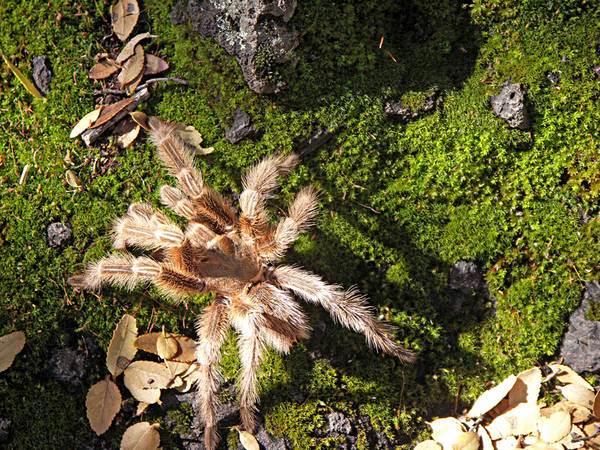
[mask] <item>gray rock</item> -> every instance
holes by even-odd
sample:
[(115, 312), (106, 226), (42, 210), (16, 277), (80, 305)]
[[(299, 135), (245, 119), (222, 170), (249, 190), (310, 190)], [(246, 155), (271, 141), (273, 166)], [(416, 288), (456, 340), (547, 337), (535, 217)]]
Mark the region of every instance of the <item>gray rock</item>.
[(256, 131), (251, 124), (251, 118), (249, 114), (242, 110), (236, 109), (233, 115), (233, 121), (231, 127), (225, 131), (225, 137), (231, 144), (235, 144), (245, 138), (255, 136)]
[(600, 370), (600, 322), (586, 318), (586, 312), (590, 310), (590, 302), (600, 302), (600, 285), (594, 281), (586, 283), (586, 287), (581, 305), (571, 315), (569, 321), (569, 327), (563, 339), (560, 350), (560, 356), (564, 358), (564, 363), (578, 372), (586, 371), (595, 372)]
[(47, 241), (49, 246), (53, 248), (57, 248), (61, 249), (69, 245), (71, 241), (73, 236), (72, 229), (69, 224), (64, 224), (60, 222), (56, 222), (49, 225), (46, 230)]
[(53, 353), (48, 363), (48, 371), (51, 377), (63, 384), (69, 391), (73, 392), (81, 388), (86, 373), (85, 362), (85, 357), (83, 352), (69, 348), (65, 348), (57, 350)]
[(43, 56), (35, 56), (32, 61), (32, 75), (34, 84), (43, 95), (47, 95), (50, 91), (50, 84), (53, 78), (53, 75), (50, 64), (47, 57)]
[(531, 125), (529, 115), (527, 109), (525, 92), (520, 83), (512, 83), (508, 81), (501, 86), (501, 90), (499, 94), (490, 96), (490, 104), (495, 114), (505, 120), (511, 128), (518, 128), (522, 130), (528, 130)]
[(211, 37), (239, 62), (244, 78), (250, 88), (257, 93), (272, 93), (280, 91), (286, 84), (277, 73), (277, 65), (290, 61), (291, 57), (290, 53), (298, 44), (298, 34), (288, 29), (287, 24), (294, 12), (297, 0), (188, 0), (179, 2), (171, 12), (171, 23), (178, 24), (189, 20), (194, 31), (204, 38)]
[(484, 283), (483, 276), (476, 264), (474, 262), (461, 260), (461, 261), (456, 262), (450, 270), (449, 287), (452, 289), (458, 290), (466, 294), (472, 294), (480, 290), (484, 287)]
[(426, 98), (422, 106), (416, 109), (411, 108), (402, 104), (400, 101), (394, 102), (388, 102), (385, 104), (384, 111), (387, 115), (405, 123), (416, 120), (424, 116), (433, 112), (438, 104), (439, 91), (433, 90)]
[(329, 425), (328, 432), (331, 433), (335, 432), (348, 435), (352, 432), (352, 426), (348, 418), (346, 418), (344, 414), (340, 412), (333, 412), (328, 415), (328, 421)]
[(8, 441), (8, 439), (10, 432), (10, 428), (12, 424), (12, 420), (7, 418), (0, 418), (0, 443), (4, 443)]
[(277, 439), (271, 435), (271, 434), (261, 423), (257, 428), (254, 434), (255, 437), (261, 446), (261, 449), (268, 450), (286, 450), (289, 448), (284, 438)]

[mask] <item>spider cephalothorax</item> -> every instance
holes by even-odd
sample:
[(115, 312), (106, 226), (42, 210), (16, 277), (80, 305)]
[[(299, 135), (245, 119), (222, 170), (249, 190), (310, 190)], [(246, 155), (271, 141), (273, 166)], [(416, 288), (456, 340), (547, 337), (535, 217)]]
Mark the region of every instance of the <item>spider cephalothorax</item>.
[(266, 210), (266, 201), (273, 196), (279, 176), (289, 173), (299, 161), (296, 155), (268, 157), (250, 169), (242, 181), (244, 189), (240, 197), (240, 218), (222, 197), (203, 182), (202, 174), (194, 168), (192, 155), (175, 132), (175, 126), (151, 116), (148, 126), (160, 157), (177, 180), (181, 190), (164, 184), (160, 190), (161, 202), (188, 221), (185, 232), (149, 204), (136, 203), (131, 205), (126, 216), (116, 221), (114, 228), (114, 247), (121, 250), (130, 245), (157, 251), (150, 256), (136, 257), (125, 251), (104, 258), (89, 266), (85, 273), (69, 280), (74, 286), (95, 289), (105, 282), (131, 288), (139, 283), (150, 282), (175, 300), (191, 294), (210, 292), (218, 294), (211, 304), (205, 307), (197, 321), (198, 344), (197, 352), (200, 374), (197, 386), (202, 421), (205, 426), (204, 438), (207, 448), (214, 449), (218, 442), (216, 414), (220, 350), (230, 326), (238, 331), (240, 360), (242, 365), (239, 383), (239, 399), (242, 422), (248, 432), (254, 430), (257, 395), (257, 370), (262, 357), (264, 345), (269, 345), (282, 352), (288, 352), (293, 343), (308, 335), (309, 327), (305, 316), (293, 297), (321, 305), (341, 324), (364, 334), (372, 347), (395, 356), (405, 362), (414, 362), (414, 355), (391, 340), (389, 327), (377, 321), (362, 296), (355, 290), (325, 283), (319, 276), (293, 266), (271, 266), (310, 224), (317, 213), (317, 195), (312, 187), (302, 188), (289, 208), (288, 215), (273, 227)]

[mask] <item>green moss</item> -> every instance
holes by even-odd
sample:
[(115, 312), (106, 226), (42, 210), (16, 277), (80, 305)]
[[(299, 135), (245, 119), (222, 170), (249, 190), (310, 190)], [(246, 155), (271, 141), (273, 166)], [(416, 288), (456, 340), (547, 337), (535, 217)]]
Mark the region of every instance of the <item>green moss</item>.
[[(138, 29), (160, 36), (147, 46), (171, 64), (171, 75), (188, 79), (190, 86), (160, 86), (142, 108), (148, 113), (195, 126), (215, 152), (197, 161), (209, 183), (227, 195), (240, 192), (242, 170), (269, 153), (291, 151), (318, 127), (338, 130), (335, 139), (304, 159), (299, 168), (282, 182), (281, 196), (273, 201), (273, 212), (284, 210), (299, 188), (313, 182), (322, 192), (316, 227), (298, 241), (284, 262), (302, 265), (333, 283), (356, 285), (369, 296), (377, 314), (398, 327), (397, 340), (420, 355), (417, 367), (403, 368), (365, 348), (364, 338), (335, 324), (318, 307), (306, 307), (316, 335), (284, 356), (268, 351), (260, 373), (261, 407), (268, 428), (277, 436), (288, 436), (297, 447), (334, 448), (341, 443), (326, 436), (328, 413), (339, 410), (350, 416), (368, 415), (373, 426), (407, 448), (427, 434), (422, 420), (452, 413), (460, 390), (458, 412), (484, 389), (485, 383), (555, 355), (570, 312), (579, 304), (585, 280), (597, 279), (600, 265), (600, 224), (596, 205), (600, 196), (597, 164), (600, 85), (591, 67), (597, 64), (599, 7), (592, 2), (474, 1), (467, 9), (454, 2), (300, 1), (290, 24), (302, 33), (296, 69), (289, 76), (288, 90), (276, 96), (260, 96), (248, 91), (237, 63), (212, 40), (201, 40), (185, 26), (172, 27), (169, 17), (173, 2), (146, 1)], [(143, 140), (117, 155), (117, 163), (105, 176), (92, 177), (92, 164), (100, 153), (66, 137), (73, 124), (94, 106), (93, 85), (86, 75), (106, 33), (106, 3), (88, 0), (73, 4), (63, 0), (1, 3), (0, 48), (29, 77), (31, 56), (44, 53), (51, 60), (55, 76), (47, 102), (34, 101), (5, 66), (0, 71), (0, 335), (19, 329), (26, 331), (27, 345), (9, 370), (0, 374), (0, 417), (12, 418), (11, 448), (52, 448), (65, 437), (78, 444), (89, 444), (92, 437), (84, 413), (84, 391), (71, 395), (45, 376), (44, 367), (53, 349), (65, 346), (84, 348), (84, 338), (91, 338), (105, 350), (117, 322), (125, 312), (135, 314), (140, 331), (159, 326), (193, 336), (193, 320), (211, 297), (192, 298), (187, 305), (173, 305), (152, 289), (141, 288), (131, 293), (106, 287), (100, 294), (76, 294), (66, 284), (67, 277), (111, 251), (110, 224), (134, 201), (147, 201), (158, 207), (158, 186), (173, 182), (157, 164), (152, 146)], [(488, 100), (508, 78), (525, 86), (533, 120), (531, 133), (511, 129), (490, 111)], [(458, 260), (475, 260), (484, 271), (493, 301), (478, 294), (467, 298), (458, 312), (448, 285), (449, 268)], [(417, 108), (433, 87), (439, 89), (442, 102), (435, 113), (408, 124), (393, 123), (382, 112), (386, 100), (401, 100)], [(232, 145), (223, 137), (236, 107), (248, 111), (263, 137)], [(74, 231), (74, 244), (61, 251), (46, 247), (45, 228), (53, 220), (69, 221)], [(222, 371), (227, 381), (235, 378), (239, 368), (235, 334), (231, 332), (223, 349)], [(170, 413), (171, 419), (187, 431), (191, 412), (184, 408)], [(63, 179), (68, 168), (83, 180), (83, 190), (75, 191)], [(367, 429), (358, 427), (358, 447), (369, 448)], [(122, 425), (110, 430), (108, 441), (117, 447)], [(24, 165), (31, 165), (26, 183), (18, 184)], [(264, 73), (274, 72), (268, 53), (264, 55)], [(560, 76), (557, 85), (549, 81), (547, 71)], [(298, 391), (306, 397), (300, 405), (292, 400)], [(168, 447), (175, 446), (163, 429), (162, 438)], [(63, 161), (68, 150), (75, 165)], [(101, 374), (92, 374), (87, 382), (90, 386)], [(227, 437), (234, 446), (235, 431)]]

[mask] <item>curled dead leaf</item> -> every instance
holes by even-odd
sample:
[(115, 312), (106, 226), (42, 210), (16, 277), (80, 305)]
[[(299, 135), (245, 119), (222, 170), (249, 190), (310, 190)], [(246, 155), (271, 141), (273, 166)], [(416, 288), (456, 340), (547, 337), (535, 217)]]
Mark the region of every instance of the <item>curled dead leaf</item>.
[(147, 76), (155, 75), (169, 69), (169, 64), (164, 60), (154, 55), (146, 53), (145, 58), (145, 64), (144, 75)]
[(134, 98), (127, 98), (112, 104), (106, 105), (102, 110), (100, 115), (90, 128), (96, 128), (106, 123), (121, 111), (134, 101)]
[(595, 396), (593, 391), (591, 391), (580, 384), (571, 383), (564, 386), (558, 387), (564, 397), (568, 400), (590, 409), (593, 408)]
[(103, 108), (102, 106), (88, 113), (83, 117), (77, 123), (72, 130), (69, 136), (70, 138), (74, 138), (78, 136), (93, 125), (99, 117)]
[[(184, 362), (192, 362), (196, 360), (195, 352), (196, 350), (196, 342), (192, 339), (184, 336), (167, 333), (167, 335), (173, 338), (177, 341), (180, 351), (171, 358), (173, 361)], [(147, 352), (158, 355), (157, 342), (158, 337), (163, 333), (160, 332), (146, 334), (138, 337), (134, 343), (136, 347)]]
[(107, 59), (98, 63), (92, 67), (87, 76), (92, 79), (97, 80), (105, 79), (117, 72), (121, 68), (111, 59)]
[(145, 60), (143, 47), (140, 45), (136, 45), (134, 55), (127, 60), (123, 65), (123, 67), (117, 78), (121, 86), (121, 88), (137, 79), (142, 74)]
[(192, 126), (185, 126), (184, 124), (178, 123), (175, 128), (174, 131), (184, 143), (195, 151), (199, 155), (204, 155), (212, 153), (214, 150), (214, 147), (204, 148), (201, 145), (203, 139), (200, 133)]
[(122, 438), (120, 450), (157, 450), (160, 444), (160, 436), (156, 428), (160, 427), (158, 423), (152, 424), (148, 422), (140, 422), (129, 427), (125, 432)]
[(510, 375), (498, 385), (485, 392), (477, 399), (468, 413), (468, 417), (476, 418), (486, 413), (496, 406), (510, 391), (516, 383), (517, 377), (513, 375)]
[(119, 358), (124, 358), (129, 361), (133, 359), (137, 351), (134, 342), (137, 336), (137, 328), (135, 318), (129, 314), (125, 314), (117, 326), (113, 334), (108, 350), (106, 363), (111, 374), (115, 377), (123, 372), (122, 364), (117, 363)]
[(22, 331), (16, 331), (0, 337), (0, 373), (7, 369), (13, 364), (15, 356), (23, 349), (26, 340), (25, 335)]
[(593, 387), (578, 374), (574, 370), (567, 366), (559, 364), (549, 364), (549, 366), (554, 372), (559, 371), (555, 378), (555, 379), (562, 384), (579, 384), (584, 387), (588, 389), (593, 391)]
[(572, 450), (584, 447), (586, 441), (581, 440), (581, 438), (585, 438), (585, 434), (584, 434), (583, 430), (575, 425), (573, 425), (570, 431), (565, 438), (558, 443), (568, 450)]
[(144, 130), (149, 131), (149, 127), (147, 123), (148, 118), (146, 114), (140, 111), (134, 111), (129, 113), (134, 122), (141, 126)]
[(480, 424), (480, 425), (477, 426), (477, 434), (479, 435), (481, 443), (482, 450), (495, 450), (493, 443), (487, 430), (484, 426)]
[(101, 435), (108, 430), (114, 418), (121, 408), (121, 396), (117, 385), (111, 380), (107, 378), (95, 384), (90, 388), (86, 397), (86, 403), (87, 415), (91, 428), (97, 435)]
[(186, 362), (181, 362), (170, 360), (165, 360), (165, 363), (171, 375), (174, 377), (178, 375), (182, 375), (188, 370), (191, 365), (190, 363)]
[(260, 450), (259, 444), (256, 439), (252, 434), (247, 431), (243, 430), (238, 426), (234, 427), (238, 432), (240, 441), (245, 450)]
[(124, 148), (128, 148), (135, 140), (138, 136), (141, 127), (129, 118), (124, 120), (120, 121), (113, 131), (113, 135), (116, 136), (116, 142), (119, 147)]
[(567, 411), (555, 410), (548, 416), (541, 414), (537, 421), (537, 427), (541, 439), (547, 443), (552, 443), (560, 441), (570, 432), (572, 424), (571, 423), (571, 416)]
[(139, 15), (139, 8), (137, 0), (119, 0), (111, 6), (110, 10), (112, 27), (114, 32), (121, 41), (125, 41), (133, 30), (137, 22)]
[(72, 187), (79, 189), (82, 187), (82, 182), (80, 178), (71, 170), (70, 169), (65, 172), (65, 179), (68, 184)]
[(542, 378), (542, 374), (540, 369), (536, 367), (525, 371), (518, 374), (514, 385), (508, 393), (509, 406), (524, 402), (532, 404), (536, 404), (541, 386)]
[(117, 57), (115, 61), (117, 64), (121, 64), (133, 55), (134, 55), (136, 46), (141, 40), (147, 39), (152, 37), (156, 37), (147, 32), (141, 33), (135, 36), (125, 44), (123, 48)]

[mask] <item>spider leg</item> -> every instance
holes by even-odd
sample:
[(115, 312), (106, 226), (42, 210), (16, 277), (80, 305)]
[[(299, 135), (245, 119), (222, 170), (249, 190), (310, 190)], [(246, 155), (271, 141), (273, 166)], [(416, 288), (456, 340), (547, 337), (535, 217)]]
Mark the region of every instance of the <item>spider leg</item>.
[(217, 447), (219, 437), (216, 425), (216, 411), (219, 404), (216, 395), (221, 377), (218, 367), (221, 356), (220, 348), (224, 343), (229, 325), (229, 313), (230, 303), (223, 297), (217, 297), (210, 305), (204, 308), (196, 323), (196, 328), (198, 339), (198, 345), (196, 353), (200, 374), (197, 384), (201, 417), (205, 428), (204, 435), (204, 441), (207, 448), (213, 450)]
[(83, 275), (77, 275), (69, 278), (69, 282), (72, 286), (87, 289), (97, 289), (103, 284), (112, 284), (132, 290), (137, 284), (151, 282), (157, 286), (163, 293), (176, 299), (183, 295), (195, 294), (209, 291), (210, 287), (205, 279), (198, 278), (192, 275), (176, 270), (171, 264), (158, 262), (148, 257), (135, 257), (127, 252), (122, 254), (116, 254), (103, 258), (89, 266)]
[(176, 125), (168, 123), (156, 117), (149, 117), (148, 122), (153, 140), (158, 150), (158, 155), (169, 169), (172, 175), (176, 177), (182, 189), (191, 200), (186, 199), (181, 192), (173, 188), (161, 189), (162, 200), (175, 211), (192, 221), (203, 223), (217, 234), (224, 234), (234, 228), (236, 222), (235, 213), (229, 204), (216, 192), (210, 186), (205, 185), (201, 172), (194, 167), (192, 154), (181, 139), (175, 134)]
[(240, 205), (242, 212), (240, 219), (240, 228), (243, 234), (252, 240), (260, 238), (269, 234), (271, 230), (269, 224), (269, 217), (266, 210), (266, 200), (273, 197), (273, 190), (278, 186), (278, 177), (281, 175), (286, 175), (298, 164), (299, 158), (294, 152), (286, 156), (285, 155), (267, 157), (251, 168), (248, 171), (243, 178), (243, 184), (244, 190), (240, 196)]
[(313, 224), (312, 221), (318, 213), (318, 196), (315, 190), (311, 185), (302, 189), (297, 195), (294, 201), (290, 206), (288, 212), (288, 217), (282, 219), (279, 223), (275, 231), (271, 236), (258, 246), (258, 252), (266, 262), (270, 262), (275, 261), (284, 255), (288, 247), (297, 239), (299, 234), (305, 231)]
[(135, 203), (129, 206), (127, 215), (117, 220), (113, 227), (114, 247), (118, 249), (124, 248), (128, 245), (134, 245), (145, 248), (168, 248), (182, 246), (185, 236), (178, 226), (173, 223), (165, 216), (161, 212), (153, 211), (150, 205), (139, 203)]
[(256, 425), (256, 403), (258, 399), (257, 380), (258, 369), (264, 353), (264, 345), (260, 338), (260, 329), (264, 329), (264, 317), (261, 308), (256, 308), (245, 302), (238, 297), (232, 306), (231, 323), (239, 333), (238, 343), (240, 360), (242, 365), (239, 377), (239, 393), (240, 413), (245, 430), (252, 433)]
[(274, 280), (283, 287), (291, 290), (300, 297), (309, 302), (321, 304), (331, 315), (334, 319), (340, 322), (343, 326), (364, 334), (369, 345), (374, 348), (397, 357), (404, 362), (411, 363), (416, 359), (413, 353), (395, 343), (391, 337), (391, 331), (390, 327), (377, 321), (373, 314), (372, 308), (365, 302), (365, 297), (353, 289), (346, 291), (340, 286), (327, 284), (318, 275), (290, 266), (279, 266), (273, 272)]

